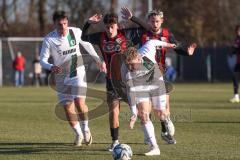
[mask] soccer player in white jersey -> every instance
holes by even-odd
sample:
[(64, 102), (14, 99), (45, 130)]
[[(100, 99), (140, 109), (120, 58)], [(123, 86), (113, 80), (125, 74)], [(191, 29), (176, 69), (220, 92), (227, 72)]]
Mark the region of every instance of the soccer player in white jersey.
[[(101, 63), (100, 59), (91, 44), (87, 42), (81, 41), (81, 29), (73, 27), (69, 27), (68, 22), (68, 14), (64, 11), (56, 11), (53, 15), (53, 20), (55, 29), (47, 35), (44, 39), (41, 51), (40, 60), (42, 67), (49, 70), (55, 74), (55, 79), (57, 94), (60, 103), (64, 108), (67, 118), (73, 130), (77, 134), (73, 145), (81, 146), (83, 139), (86, 145), (90, 145), (92, 142), (92, 138), (90, 130), (88, 126), (88, 108), (85, 102), (86, 94), (86, 90), (87, 84), (85, 78), (85, 68), (82, 62), (82, 55), (79, 46), (79, 44), (83, 46), (94, 59), (96, 60), (99, 67), (104, 66), (104, 63)], [(48, 60), (50, 56), (53, 58), (53, 64), (49, 64)], [(78, 113), (76, 113), (75, 108), (77, 109)]]
[(156, 141), (154, 130), (154, 127), (149, 116), (152, 108), (151, 107), (152, 105), (154, 111), (159, 119), (163, 121), (167, 121), (166, 104), (166, 91), (165, 84), (163, 80), (163, 76), (156, 62), (155, 57), (156, 47), (159, 46), (174, 48), (177, 45), (164, 42), (157, 40), (148, 40), (138, 51), (134, 48), (129, 48), (125, 55), (125, 60), (122, 66), (121, 71), (122, 79), (126, 86), (128, 95), (129, 103), (132, 113), (130, 124), (130, 128), (132, 128), (136, 120), (137, 114), (141, 120), (141, 124), (144, 134), (148, 139), (150, 143), (150, 148), (149, 152), (145, 153), (146, 156), (160, 155), (160, 150)]

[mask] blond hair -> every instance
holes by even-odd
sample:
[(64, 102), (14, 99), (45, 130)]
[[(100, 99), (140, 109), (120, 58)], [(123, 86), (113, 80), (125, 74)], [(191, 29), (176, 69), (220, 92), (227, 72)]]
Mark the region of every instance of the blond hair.
[(135, 47), (131, 47), (129, 48), (128, 48), (124, 55), (125, 55), (125, 62), (127, 65), (131, 63), (130, 62), (134, 59), (138, 57), (138, 53), (136, 48)]

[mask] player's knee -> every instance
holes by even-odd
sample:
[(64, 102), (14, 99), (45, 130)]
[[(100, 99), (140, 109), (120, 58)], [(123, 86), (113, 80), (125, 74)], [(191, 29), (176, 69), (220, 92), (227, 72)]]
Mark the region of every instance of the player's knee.
[(155, 112), (157, 116), (160, 120), (162, 120), (166, 119), (167, 115), (167, 111), (165, 110), (156, 110)]
[(141, 123), (146, 124), (144, 123), (148, 123), (146, 122), (150, 120), (149, 115), (149, 114), (150, 113), (142, 112), (139, 117), (140, 117), (141, 121)]
[(77, 98), (79, 99), (75, 99), (74, 101), (76, 106), (85, 107), (86, 106), (85, 99)]

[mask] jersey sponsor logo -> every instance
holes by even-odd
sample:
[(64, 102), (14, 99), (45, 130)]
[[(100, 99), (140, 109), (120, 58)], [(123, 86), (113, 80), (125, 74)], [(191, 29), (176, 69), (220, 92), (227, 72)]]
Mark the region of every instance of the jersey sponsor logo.
[(106, 53), (121, 52), (121, 45), (120, 44), (115, 42), (111, 42), (104, 40), (103, 45), (103, 51)]
[(74, 49), (67, 50), (62, 52), (63, 55), (67, 55), (73, 53), (77, 52), (76, 51), (76, 48), (72, 48)]

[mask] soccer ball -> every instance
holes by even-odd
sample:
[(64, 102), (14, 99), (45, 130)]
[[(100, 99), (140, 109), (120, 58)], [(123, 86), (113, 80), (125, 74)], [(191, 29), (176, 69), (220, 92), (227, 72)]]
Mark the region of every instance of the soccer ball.
[(114, 160), (130, 160), (132, 156), (132, 154), (133, 154), (130, 146), (126, 144), (119, 144), (115, 146), (112, 153), (113, 157)]

